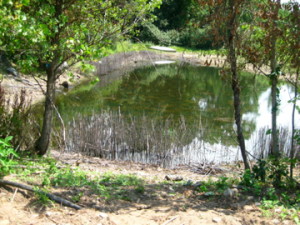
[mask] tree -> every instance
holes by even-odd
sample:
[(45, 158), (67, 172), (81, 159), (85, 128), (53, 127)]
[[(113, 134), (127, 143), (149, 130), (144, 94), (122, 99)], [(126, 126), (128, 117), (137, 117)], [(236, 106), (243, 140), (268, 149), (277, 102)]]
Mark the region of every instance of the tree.
[[(298, 17), (293, 16), (290, 8), (287, 4), (282, 4), (280, 0), (265, 0), (263, 1), (253, 1), (251, 10), (253, 21), (246, 29), (250, 30), (251, 32), (247, 41), (247, 46), (242, 50), (244, 51), (243, 55), (246, 60), (259, 68), (267, 66), (269, 70), (268, 72), (262, 70), (260, 71), (270, 79), (271, 91), (271, 104), (272, 109), (271, 113), (272, 123), (271, 131), (272, 139), (270, 148), (270, 152), (276, 159), (280, 158), (281, 153), (279, 147), (279, 143), (277, 121), (277, 117), (278, 107), (280, 103), (279, 94), (280, 91), (278, 87), (279, 79), (285, 66), (299, 65), (299, 53), (298, 38), (297, 23), (300, 19), (296, 19)], [(293, 17), (296, 21), (293, 22), (289, 17)]]
[(226, 0), (212, 1), (214, 0), (206, 1), (198, 0), (199, 4), (208, 7), (211, 13), (211, 17), (210, 17), (212, 25), (214, 28), (216, 33), (218, 33), (217, 37), (224, 39), (225, 45), (227, 52), (227, 59), (229, 63), (231, 78), (231, 84), (233, 92), (234, 107), (234, 111), (235, 119), (237, 130), (237, 137), (241, 152), (245, 168), (246, 169), (251, 169), (248, 161), (245, 143), (242, 126), (242, 114), (241, 110), (240, 89), (240, 84), (238, 70), (239, 70), (237, 61), (239, 44), (239, 36), (238, 32), (242, 11), (245, 4), (245, 0)]
[(300, 137), (299, 139), (299, 134), (295, 127), (295, 113), (297, 105), (297, 101), (299, 100), (299, 83), (300, 63), (299, 65), (300, 53), (299, 49), (300, 47), (300, 38), (299, 40), (300, 32), (300, 13), (299, 6), (300, 8), (300, 3), (295, 2), (291, 2), (284, 6), (285, 10), (290, 13), (288, 13), (285, 19), (286, 23), (285, 24), (286, 28), (284, 34), (285, 38), (286, 37), (280, 46), (279, 50), (285, 55), (285, 59), (286, 63), (289, 68), (289, 73), (292, 77), (287, 77), (287, 79), (294, 87), (294, 95), (291, 101), (293, 103), (292, 118), (292, 135), (290, 157), (291, 162), (290, 167), (290, 178), (293, 178), (293, 169), (295, 164), (294, 160), (295, 156), (295, 146), (299, 143)]
[(47, 84), (45, 106), (41, 135), (37, 141), (35, 149), (37, 154), (44, 155), (47, 151), (49, 145), (55, 97), (55, 82), (62, 72), (61, 65), (65, 62), (71, 64), (88, 59), (100, 57), (102, 47), (109, 45), (130, 31), (138, 23), (142, 22), (152, 10), (160, 5), (161, 0), (126, 0), (122, 1), (118, 0), (92, 0), (88, 1), (82, 0), (19, 0), (15, 1), (7, 0), (0, 1), (1, 10), (0, 25), (4, 25), (0, 27), (0, 48), (7, 52), (10, 56), (14, 58), (22, 69), (27, 72), (33, 69), (40, 69), (46, 73), (47, 77)]

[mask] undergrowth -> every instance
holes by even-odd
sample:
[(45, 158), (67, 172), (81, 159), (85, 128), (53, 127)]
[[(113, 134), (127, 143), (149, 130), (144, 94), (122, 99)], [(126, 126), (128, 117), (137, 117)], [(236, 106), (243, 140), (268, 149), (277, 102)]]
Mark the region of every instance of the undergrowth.
[(291, 163), (296, 164), (297, 160), (283, 159), (270, 158), (266, 160), (259, 160), (255, 166), (254, 166), (252, 171), (246, 170), (243, 175), (240, 183), (242, 187), (245, 194), (250, 194), (255, 196), (259, 198), (261, 202), (261, 207), (262, 211), (265, 216), (278, 216), (282, 219), (288, 218), (293, 220), (295, 223), (300, 224), (300, 186), (299, 181), (294, 179), (289, 176), (289, 166)]
[[(241, 178), (230, 178), (223, 175), (217, 179), (211, 179), (194, 183), (191, 181), (165, 181), (156, 185), (148, 185), (143, 179), (131, 174), (123, 174), (105, 173), (101, 175), (94, 172), (88, 172), (76, 167), (67, 166), (60, 163), (52, 158), (23, 158), (18, 161), (19, 166), (15, 172), (19, 179), (35, 184), (37, 201), (45, 206), (52, 206), (51, 202), (44, 193), (50, 191), (54, 188), (62, 188), (67, 190), (72, 193), (67, 195), (67, 199), (80, 204), (83, 196), (91, 195), (103, 202), (107, 203), (112, 200), (136, 201), (144, 196), (146, 188), (151, 187), (151, 191), (147, 189), (147, 193), (154, 194), (159, 191), (167, 191), (170, 198), (183, 195), (185, 189), (194, 190), (194, 194), (200, 197), (202, 196), (213, 201), (215, 200), (224, 199), (224, 194), (228, 189), (239, 188), (238, 194), (235, 199), (245, 199), (246, 196), (254, 196), (255, 201), (260, 203), (261, 212), (264, 216), (276, 218), (283, 220), (293, 220), (296, 224), (300, 224), (299, 220), (300, 200), (300, 190), (297, 181), (290, 179), (287, 173), (289, 162), (284, 160), (276, 162), (272, 159), (261, 161), (250, 171), (244, 172)], [(281, 176), (273, 176), (277, 173), (281, 174)], [(38, 191), (43, 189), (43, 192)]]
[[(84, 171), (78, 168), (73, 168), (69, 166), (63, 166), (58, 164), (58, 162), (51, 158), (41, 158), (43, 159), (29, 160), (23, 160), (21, 164), (26, 165), (25, 169), (19, 170), (18, 176), (21, 180), (28, 181), (32, 183), (40, 183), (39, 188), (41, 187), (44, 189), (49, 190), (52, 188), (76, 188), (79, 190), (88, 190), (98, 195), (102, 200), (107, 201), (114, 199), (120, 199), (130, 201), (132, 200), (130, 192), (134, 191), (137, 194), (144, 194), (144, 181), (141, 179), (133, 175), (128, 175), (108, 173), (101, 175), (96, 175), (93, 173)], [(76, 195), (72, 196), (72, 200), (78, 202), (85, 192), (81, 191)], [(45, 202), (45, 196), (37, 196), (40, 202)], [(44, 171), (38, 175), (32, 176), (33, 174), (37, 174), (40, 170)]]

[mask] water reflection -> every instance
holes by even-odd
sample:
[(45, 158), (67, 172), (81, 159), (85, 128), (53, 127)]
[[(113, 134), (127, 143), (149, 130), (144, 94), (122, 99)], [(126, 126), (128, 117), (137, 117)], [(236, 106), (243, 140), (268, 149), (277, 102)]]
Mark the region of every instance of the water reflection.
[[(166, 131), (176, 133), (180, 123), (183, 119), (189, 134), (179, 140), (183, 146), (174, 148), (169, 146), (164, 149), (164, 163), (173, 165), (194, 163), (206, 161), (231, 161), (239, 158), (239, 152), (237, 147), (234, 118), (232, 93), (230, 84), (225, 77), (220, 77), (218, 68), (203, 68), (187, 65), (173, 64), (169, 65), (140, 68), (112, 82), (108, 85), (103, 77), (99, 85), (92, 87), (84, 86), (74, 90), (67, 96), (61, 96), (58, 102), (58, 106), (66, 121), (71, 121), (78, 114), (82, 117), (88, 117), (94, 114), (99, 114), (104, 110), (119, 113), (129, 120), (133, 118), (146, 116), (147, 120), (172, 121)], [(247, 73), (243, 73), (241, 81), (243, 118), (243, 126), (248, 150), (254, 154), (257, 146), (262, 147), (256, 144), (262, 135), (256, 135), (266, 126), (270, 126), (270, 92), (267, 78), (261, 77), (259, 78)], [(128, 143), (119, 143), (118, 152), (113, 156), (122, 159), (154, 163), (158, 163), (159, 159), (156, 155), (155, 149), (150, 151), (149, 149), (131, 152)], [(285, 125), (290, 123), (292, 105), (287, 103), (290, 98), (289, 93), (293, 90), (285, 84), (280, 91), (281, 105), (278, 119), (280, 124)], [(77, 137), (69, 137), (71, 142)]]
[[(185, 66), (170, 66), (141, 68), (124, 77), (116, 92), (112, 93), (111, 98), (105, 98), (103, 105), (107, 108), (114, 111), (119, 110), (123, 113), (137, 116), (145, 113), (150, 119), (160, 117), (162, 119), (173, 118), (176, 122), (182, 115), (194, 131), (196, 136), (198, 127), (194, 128), (192, 124), (201, 124), (206, 132), (203, 137), (205, 141), (211, 144), (222, 142), (223, 145), (235, 145), (235, 139), (230, 138), (235, 135), (233, 128), (234, 118), (232, 94), (230, 85), (227, 81), (221, 80), (217, 69), (211, 68), (201, 68), (187, 65)], [(261, 82), (257, 82), (256, 86), (245, 85), (251, 82), (252, 77), (245, 75), (242, 80), (243, 90), (243, 107), (246, 113), (250, 113), (254, 115), (258, 115), (258, 95), (268, 88)], [(246, 120), (244, 124), (247, 138), (255, 128), (255, 121), (251, 120)], [(193, 140), (185, 140), (190, 143)]]

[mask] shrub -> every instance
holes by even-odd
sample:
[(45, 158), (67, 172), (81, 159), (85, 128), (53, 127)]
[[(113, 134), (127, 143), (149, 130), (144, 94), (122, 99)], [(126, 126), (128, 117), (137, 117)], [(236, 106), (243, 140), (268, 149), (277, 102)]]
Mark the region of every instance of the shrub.
[(12, 137), (10, 136), (5, 138), (0, 138), (0, 178), (2, 178), (6, 175), (10, 174), (12, 171), (13, 170), (11, 166), (15, 164), (16, 164), (16, 162), (13, 157), (17, 157), (17, 155), (13, 148), (11, 146), (10, 142), (12, 139)]
[[(243, 175), (241, 181), (241, 185), (243, 185), (246, 190), (254, 193), (255, 195), (266, 198), (268, 200), (272, 199), (276, 194), (278, 198), (282, 198), (282, 191), (288, 191), (292, 193), (297, 190), (297, 181), (289, 177), (288, 168), (290, 161), (289, 159), (278, 159), (270, 158), (266, 160), (259, 160), (256, 165), (254, 165), (252, 171), (246, 170)], [(270, 192), (270, 190), (275, 190), (276, 192)]]
[(156, 44), (168, 46), (172, 44), (172, 41), (170, 37), (166, 32), (159, 30), (155, 25), (151, 23), (146, 23), (148, 24), (145, 24), (139, 36), (139, 38), (143, 41), (148, 41), (153, 43)]
[(210, 34), (209, 28), (188, 28), (188, 29), (181, 30), (179, 43), (184, 46), (194, 48), (205, 49), (209, 49), (213, 48), (213, 38)]
[(166, 31), (161, 31), (158, 27), (151, 23), (147, 23), (143, 28), (139, 36), (140, 39), (145, 42), (146, 41), (156, 44), (168, 46), (173, 45), (185, 46), (186, 47), (202, 49), (210, 49), (214, 47), (219, 47), (213, 45), (214, 41), (214, 37), (212, 35), (209, 27), (205, 28), (194, 28), (192, 27), (186, 28), (180, 31), (174, 30), (174, 29)]

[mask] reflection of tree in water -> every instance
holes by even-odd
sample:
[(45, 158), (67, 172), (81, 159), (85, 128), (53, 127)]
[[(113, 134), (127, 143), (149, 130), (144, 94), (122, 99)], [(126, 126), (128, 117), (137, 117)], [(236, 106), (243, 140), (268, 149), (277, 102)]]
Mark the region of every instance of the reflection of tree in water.
[[(216, 143), (221, 142), (227, 145), (231, 145), (235, 143), (236, 136), (233, 129), (234, 118), (232, 94), (229, 82), (223, 81), (220, 79), (218, 70), (214, 68), (203, 68), (187, 65), (181, 66), (172, 64), (161, 66), (140, 68), (129, 74), (124, 76), (122, 80), (117, 81), (104, 88), (96, 87), (90, 90), (83, 88), (60, 99), (59, 103), (59, 107), (63, 114), (74, 115), (77, 113), (91, 114), (93, 112), (99, 112), (103, 109), (109, 109), (113, 111), (121, 111), (123, 115), (137, 116), (146, 115), (149, 119), (172, 119), (174, 129), (179, 125), (175, 122), (183, 117), (192, 134), (193, 132), (195, 137), (199, 132), (199, 128), (203, 129), (202, 134), (205, 141), (212, 143)], [(258, 96), (268, 87), (258, 80), (254, 86), (253, 76), (244, 73), (241, 81), (243, 108), (243, 113), (257, 113), (258, 109)], [(244, 121), (245, 137), (248, 138), (255, 128), (255, 121)], [(190, 134), (186, 141), (187, 145), (193, 138)]]
[[(112, 108), (118, 106), (123, 113), (130, 113), (136, 115), (140, 115), (146, 113), (149, 118), (172, 118), (176, 121), (183, 116), (190, 127), (195, 133), (195, 137), (199, 130), (200, 122), (205, 130), (204, 135), (205, 141), (212, 143), (216, 143), (220, 141), (224, 144), (235, 144), (235, 134), (233, 129), (234, 117), (231, 89), (228, 82), (222, 81), (219, 77), (218, 70), (211, 68), (202, 68), (191, 66), (183, 66), (167, 65), (169, 66), (140, 68), (124, 78), (118, 90), (113, 95), (113, 99), (106, 99), (105, 104)], [(255, 93), (259, 94), (268, 87), (259, 83), (255, 86), (249, 84), (252, 78), (248, 75), (243, 76), (241, 85), (242, 89), (242, 96), (244, 113), (257, 113), (258, 109), (258, 98)], [(244, 121), (245, 136), (248, 137), (255, 130), (255, 125), (254, 121)]]

